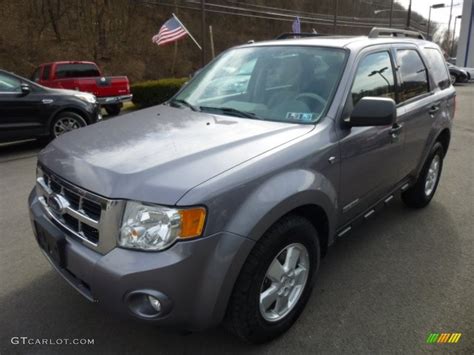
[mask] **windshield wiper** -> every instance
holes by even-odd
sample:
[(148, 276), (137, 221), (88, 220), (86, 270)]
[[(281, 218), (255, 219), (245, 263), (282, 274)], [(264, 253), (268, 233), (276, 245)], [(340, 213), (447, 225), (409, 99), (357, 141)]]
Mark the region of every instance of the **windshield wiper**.
[(169, 100), (169, 104), (174, 105), (172, 104), (177, 104), (183, 106), (185, 106), (189, 108), (193, 111), (199, 111), (201, 110), (197, 107), (193, 105), (187, 101), (183, 99), (174, 99), (170, 101)]
[(255, 114), (251, 112), (242, 111), (234, 108), (228, 107), (215, 107), (201, 106), (199, 107), (201, 111), (219, 111), (223, 113), (224, 114), (232, 115), (240, 117), (256, 119), (262, 119)]

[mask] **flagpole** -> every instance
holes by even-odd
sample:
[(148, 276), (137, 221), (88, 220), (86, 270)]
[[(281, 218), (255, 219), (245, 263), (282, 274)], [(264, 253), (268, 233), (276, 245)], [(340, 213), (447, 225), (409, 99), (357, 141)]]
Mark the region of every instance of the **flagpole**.
[(181, 21), (178, 18), (173, 12), (172, 15), (179, 23), (190, 37), (194, 42), (201, 51), (202, 49), (202, 48), (196, 40), (191, 34)]

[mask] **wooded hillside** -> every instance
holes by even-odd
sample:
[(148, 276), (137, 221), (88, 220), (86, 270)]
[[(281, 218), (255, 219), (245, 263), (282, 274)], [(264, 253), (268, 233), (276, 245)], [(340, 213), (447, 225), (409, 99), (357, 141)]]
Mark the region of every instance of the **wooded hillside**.
[[(186, 76), (201, 66), (201, 53), (189, 38), (180, 41), (176, 50), (177, 56), (174, 64), (175, 46), (158, 47), (151, 42), (151, 38), (174, 11), (200, 43), (202, 42), (200, 0), (0, 0), (1, 17), (0, 28), (0, 67), (29, 77), (35, 67), (41, 63), (60, 60), (90, 60), (98, 62), (107, 75), (128, 75), (132, 81), (175, 76)], [(333, 33), (334, 0), (249, 0), (245, 1), (223, 0), (208, 0), (206, 6), (206, 23), (213, 26), (216, 53), (234, 45), (244, 43), (251, 39), (257, 40), (270, 39), (280, 33), (290, 31), (292, 21), (297, 14), (302, 16), (302, 31), (315, 30), (324, 33)], [(390, 9), (390, 0), (338, 0), (338, 21), (336, 29), (337, 34), (367, 34), (373, 25), (388, 26), (388, 11), (374, 15), (374, 9)], [(427, 21), (416, 14), (412, 14), (413, 27), (425, 30)], [(404, 27), (407, 13), (395, 12), (393, 23), (398, 27)], [(210, 48), (208, 44), (206, 54), (207, 60), (211, 58)], [(206, 40), (209, 45), (209, 33), (206, 31)], [(395, 9), (402, 8), (396, 4)]]

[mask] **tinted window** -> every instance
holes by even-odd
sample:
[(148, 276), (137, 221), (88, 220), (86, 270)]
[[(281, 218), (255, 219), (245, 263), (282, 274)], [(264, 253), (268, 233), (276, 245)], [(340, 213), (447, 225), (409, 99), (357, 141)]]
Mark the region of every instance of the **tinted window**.
[(95, 65), (91, 64), (61, 64), (56, 67), (56, 76), (58, 79), (65, 78), (90, 77), (95, 77), (100, 76), (100, 73)]
[(7, 75), (3, 73), (0, 73), (0, 93), (4, 92), (5, 93), (10, 93), (21, 92), (21, 81), (18, 79), (14, 77)]
[(42, 80), (49, 80), (50, 76), (51, 69), (51, 65), (46, 65), (45, 67), (44, 65), (42, 76)]
[(418, 53), (414, 50), (397, 50), (397, 58), (400, 69), (402, 83), (401, 84), (400, 101), (402, 102), (409, 99), (428, 92), (429, 89), (426, 69)]
[(442, 90), (450, 86), (450, 81), (444, 58), (440, 51), (434, 48), (424, 48), (423, 51), (427, 60), (430, 72), (437, 86)]
[(359, 65), (351, 92), (352, 96), (352, 100), (354, 105), (362, 98), (366, 96), (395, 98), (395, 94), (394, 75), (390, 57), (388, 52), (380, 52), (378, 53), (371, 54), (364, 58)]

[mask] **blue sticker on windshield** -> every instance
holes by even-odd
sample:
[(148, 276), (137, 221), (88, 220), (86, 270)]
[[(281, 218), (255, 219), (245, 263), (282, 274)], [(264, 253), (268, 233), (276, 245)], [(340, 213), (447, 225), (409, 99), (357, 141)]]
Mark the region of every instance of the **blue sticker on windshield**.
[(286, 116), (286, 119), (290, 120), (306, 122), (310, 122), (313, 121), (314, 114), (312, 113), (308, 113), (288, 112)]

